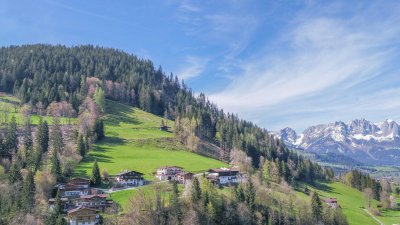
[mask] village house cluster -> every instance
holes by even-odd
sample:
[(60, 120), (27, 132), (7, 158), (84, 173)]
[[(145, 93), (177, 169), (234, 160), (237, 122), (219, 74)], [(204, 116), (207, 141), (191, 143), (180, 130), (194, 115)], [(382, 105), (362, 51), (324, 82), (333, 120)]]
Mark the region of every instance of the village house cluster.
[[(72, 179), (65, 184), (58, 184), (56, 187), (60, 193), (62, 205), (62, 210), (67, 213), (68, 219), (69, 224), (74, 225), (82, 224), (86, 224), (93, 225), (97, 223), (99, 219), (98, 213), (103, 210), (108, 206), (112, 204), (112, 201), (108, 200), (107, 201), (108, 195), (98, 189), (90, 188), (90, 180), (85, 178), (78, 177)], [(50, 209), (55, 206), (56, 199), (53, 198), (49, 200)]]
[[(56, 187), (60, 193), (63, 211), (67, 213), (68, 221), (69, 225), (96, 225), (99, 221), (99, 213), (114, 203), (110, 200), (108, 200), (108, 194), (98, 189), (90, 187), (90, 180), (85, 178), (78, 177), (70, 180), (66, 183), (56, 185)], [(245, 176), (240, 172), (238, 168), (217, 168), (208, 170), (206, 173), (197, 175), (203, 175), (211, 182), (216, 185), (221, 185), (225, 186), (234, 185), (246, 181)], [(113, 185), (112, 191), (133, 187), (142, 186), (150, 183), (143, 178), (144, 174), (136, 171), (129, 170), (125, 170), (112, 177)], [(164, 166), (157, 169), (154, 176), (161, 181), (175, 181), (181, 184), (187, 184), (192, 181), (195, 176), (195, 174), (183, 170), (183, 168), (178, 166)], [(56, 199), (54, 198), (49, 199), (49, 204), (52, 209), (55, 205)]]

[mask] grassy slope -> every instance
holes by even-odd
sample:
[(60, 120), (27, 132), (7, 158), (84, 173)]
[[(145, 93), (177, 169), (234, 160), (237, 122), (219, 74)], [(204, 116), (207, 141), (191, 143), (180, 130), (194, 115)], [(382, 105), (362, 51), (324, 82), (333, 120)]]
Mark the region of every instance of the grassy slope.
[[(226, 166), (226, 164), (216, 160), (186, 151), (185, 147), (178, 142), (173, 137), (173, 133), (159, 130), (162, 118), (158, 117), (135, 108), (111, 101), (106, 102), (107, 113), (105, 119), (106, 138), (102, 141), (93, 146), (93, 150), (86, 156), (76, 169), (75, 175), (84, 176), (90, 175), (94, 159), (98, 160), (100, 169), (106, 169), (112, 175), (117, 173), (124, 169), (135, 170), (144, 173), (146, 179), (154, 179), (153, 172), (159, 167), (165, 165), (175, 165), (183, 167), (186, 171), (197, 172), (205, 171), (210, 168), (217, 167)], [(168, 126), (173, 126), (173, 121), (168, 121)]]
[[(339, 203), (342, 208), (343, 213), (347, 216), (350, 225), (374, 225), (379, 224), (370, 217), (367, 213), (362, 210), (366, 204), (363, 193), (344, 184), (337, 182), (334, 183), (322, 184), (316, 188), (314, 187), (309, 187), (310, 189), (315, 190), (319, 193), (321, 198), (325, 198), (332, 197), (337, 198)], [(382, 216), (376, 217), (380, 220), (386, 224), (384, 225), (390, 225), (396, 223), (400, 223), (400, 211), (384, 211)], [(306, 199), (310, 202), (310, 196), (305, 195), (304, 193), (298, 192), (299, 197)], [(372, 203), (375, 207), (376, 202)]]
[[(13, 117), (11, 116), (15, 116), (17, 123), (17, 124), (22, 125), (24, 124), (24, 117), (20, 111), (19, 101), (20, 100), (15, 97), (7, 95), (1, 95), (0, 93), (0, 123), (3, 123), (5, 119), (6, 120), (8, 121)], [(76, 118), (60, 118), (61, 125), (62, 124), (76, 124), (77, 120)], [(31, 115), (30, 118), (31, 124), (36, 125), (39, 123), (40, 116), (36, 115)], [(51, 125), (54, 119), (50, 116), (43, 116), (42, 118), (45, 120)], [(7, 100), (11, 102), (5, 102), (1, 100)]]

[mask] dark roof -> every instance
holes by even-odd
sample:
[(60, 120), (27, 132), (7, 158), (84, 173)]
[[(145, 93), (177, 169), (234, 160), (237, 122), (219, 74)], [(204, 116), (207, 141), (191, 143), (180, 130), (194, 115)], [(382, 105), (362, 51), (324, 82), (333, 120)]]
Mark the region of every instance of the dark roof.
[(157, 169), (166, 169), (173, 168), (184, 169), (182, 167), (176, 166), (164, 166)]
[(59, 188), (66, 191), (74, 190), (76, 190), (89, 189), (81, 185), (67, 184), (63, 186), (63, 188)]
[(78, 177), (74, 178), (73, 178), (69, 180), (69, 182), (76, 181), (74, 182), (78, 181), (81, 182), (90, 183), (90, 180), (86, 178)]
[(93, 195), (83, 195), (79, 197), (82, 199), (89, 199), (95, 197), (106, 198), (109, 196), (106, 194), (95, 194)]
[(239, 172), (239, 171), (238, 169), (230, 168), (232, 169), (226, 168), (217, 168), (215, 169), (210, 169), (209, 172), (219, 173), (224, 172)]
[(324, 200), (326, 201), (324, 202), (331, 203), (337, 203), (337, 199), (335, 198), (328, 198)]
[(84, 206), (80, 206), (80, 207), (75, 208), (68, 211), (68, 214), (77, 212), (83, 210), (88, 210), (96, 212), (98, 212), (100, 211), (92, 208), (89, 208)]
[(143, 175), (145, 174), (135, 171), (123, 171), (123, 172), (116, 174), (116, 176), (120, 176), (130, 173), (134, 173), (139, 175)]

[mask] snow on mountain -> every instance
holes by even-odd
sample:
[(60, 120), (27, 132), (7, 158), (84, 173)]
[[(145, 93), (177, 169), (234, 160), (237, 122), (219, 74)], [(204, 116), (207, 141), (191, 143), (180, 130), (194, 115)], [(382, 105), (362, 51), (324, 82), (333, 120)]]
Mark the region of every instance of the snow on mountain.
[(400, 131), (399, 124), (392, 120), (388, 119), (382, 122), (377, 123), (373, 123), (365, 119), (358, 119), (345, 123), (340, 121), (329, 124), (324, 124), (308, 127), (304, 132), (299, 135), (291, 128), (285, 128), (275, 134), (280, 138), (291, 148), (301, 149), (318, 153), (332, 153), (343, 154), (359, 161), (371, 164), (389, 164), (400, 165)]

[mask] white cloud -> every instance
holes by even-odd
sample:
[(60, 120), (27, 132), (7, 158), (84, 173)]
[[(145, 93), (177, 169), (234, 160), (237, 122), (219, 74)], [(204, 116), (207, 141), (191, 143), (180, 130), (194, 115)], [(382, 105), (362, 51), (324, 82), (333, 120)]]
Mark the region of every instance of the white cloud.
[(185, 81), (198, 76), (203, 72), (207, 64), (208, 60), (208, 59), (201, 58), (192, 56), (188, 56), (187, 58), (186, 56), (186, 67), (181, 68), (181, 69), (177, 74), (179, 78), (185, 80)]
[(270, 48), (266, 47), (261, 53), (250, 58), (239, 65), (244, 73), (238, 74), (226, 88), (220, 92), (212, 94), (210, 98), (223, 108), (233, 112), (246, 113), (258, 110), (265, 111), (269, 108), (284, 104), (290, 105), (291, 102), (300, 102), (311, 96), (317, 98), (328, 90), (340, 86), (346, 86), (348, 91), (356, 85), (380, 75), (396, 56), (395, 44), (400, 33), (398, 25), (400, 21), (398, 15), (389, 15), (378, 20), (367, 12), (356, 15), (349, 19), (336, 18), (329, 16), (308, 17), (296, 22), (291, 28), (286, 30), (275, 44), (279, 45), (277, 52), (270, 53)]

